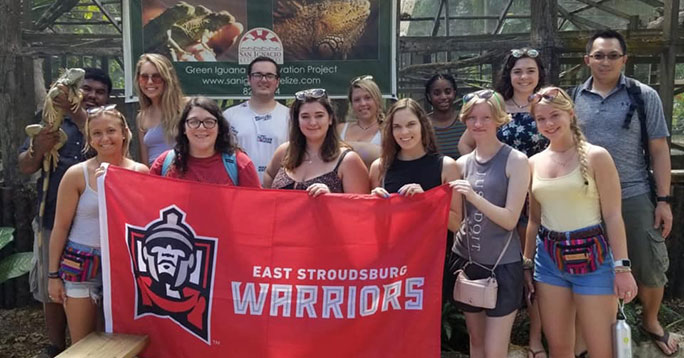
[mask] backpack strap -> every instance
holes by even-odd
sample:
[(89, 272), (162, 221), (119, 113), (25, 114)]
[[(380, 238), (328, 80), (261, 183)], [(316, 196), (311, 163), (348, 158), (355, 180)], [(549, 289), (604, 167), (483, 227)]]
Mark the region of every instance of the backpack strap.
[(637, 111), (640, 127), (642, 147), (650, 189), (651, 189), (652, 199), (655, 198), (656, 193), (655, 180), (651, 171), (652, 167), (651, 162), (649, 146), (649, 139), (646, 121), (647, 121), (645, 106), (641, 89), (634, 79), (625, 76), (626, 85), (626, 89), (630, 99), (631, 104), (626, 118), (623, 124), (623, 128), (628, 129), (635, 110)]
[(237, 164), (236, 153), (230, 154), (224, 152), (222, 155), (222, 159), (225, 169), (231, 180), (235, 186), (239, 186), (238, 171)]
[(580, 91), (580, 85), (578, 85), (568, 89), (567, 93), (569, 94), (572, 100), (573, 104), (576, 103), (576, 99), (578, 94)]
[(162, 165), (161, 176), (166, 176), (170, 167), (170, 166), (173, 162), (175, 158), (175, 149), (170, 149), (167, 153)]

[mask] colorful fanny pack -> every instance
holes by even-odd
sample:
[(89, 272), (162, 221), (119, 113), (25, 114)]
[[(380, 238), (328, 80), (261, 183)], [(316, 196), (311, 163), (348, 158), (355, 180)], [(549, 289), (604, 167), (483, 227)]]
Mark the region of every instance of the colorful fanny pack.
[(569, 232), (557, 232), (541, 227), (539, 231), (539, 235), (543, 240), (544, 248), (557, 266), (562, 271), (571, 274), (585, 274), (590, 273), (598, 269), (605, 260), (608, 254), (609, 246), (601, 226), (597, 225)]
[(80, 250), (72, 246), (67, 245), (62, 256), (60, 264), (59, 273), (60, 276), (63, 280), (73, 282), (85, 282), (91, 280), (97, 276), (100, 270), (100, 256), (98, 250)]

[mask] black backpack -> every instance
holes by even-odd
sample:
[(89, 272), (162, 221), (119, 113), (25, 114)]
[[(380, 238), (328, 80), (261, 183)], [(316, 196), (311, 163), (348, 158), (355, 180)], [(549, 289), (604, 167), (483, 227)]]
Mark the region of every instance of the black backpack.
[[(626, 88), (630, 101), (630, 106), (622, 125), (622, 129), (629, 129), (635, 111), (636, 109), (640, 123), (642, 148), (645, 161), (649, 184), (651, 190), (652, 198), (655, 198), (656, 193), (655, 182), (652, 171), (651, 161), (649, 147), (649, 140), (646, 122), (647, 118), (646, 119), (645, 103), (643, 99), (642, 93), (640, 88), (634, 79), (625, 76)], [(575, 103), (579, 91), (578, 86), (574, 86), (568, 92)]]

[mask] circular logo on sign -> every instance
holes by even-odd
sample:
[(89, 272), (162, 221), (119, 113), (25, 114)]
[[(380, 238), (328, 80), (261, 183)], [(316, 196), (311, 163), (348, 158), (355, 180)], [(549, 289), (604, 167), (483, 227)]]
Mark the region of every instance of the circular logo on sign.
[(240, 40), (238, 52), (239, 64), (244, 65), (248, 64), (254, 59), (260, 56), (266, 56), (273, 59), (279, 64), (283, 64), (283, 45), (278, 35), (271, 30), (266, 28), (258, 27), (260, 28), (254, 28), (244, 33)]

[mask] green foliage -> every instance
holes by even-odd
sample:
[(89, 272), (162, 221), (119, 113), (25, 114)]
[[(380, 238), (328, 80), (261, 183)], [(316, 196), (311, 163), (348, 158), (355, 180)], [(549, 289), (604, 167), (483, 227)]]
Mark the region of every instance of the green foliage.
[(468, 334), (464, 316), (450, 299), (443, 304), (441, 319), (441, 350), (451, 352), (457, 351), (466, 352), (467, 348)]
[[(1, 260), (0, 261), (0, 284), (10, 279), (21, 276), (29, 272), (32, 266), (32, 252), (20, 252), (9, 256)], [(0, 250), (4, 247), (12, 241), (13, 241), (13, 236), (14, 228), (8, 227), (0, 227)]]
[(674, 97), (673, 113), (672, 126), (672, 135), (676, 135), (680, 136), (684, 135), (684, 94), (679, 94)]

